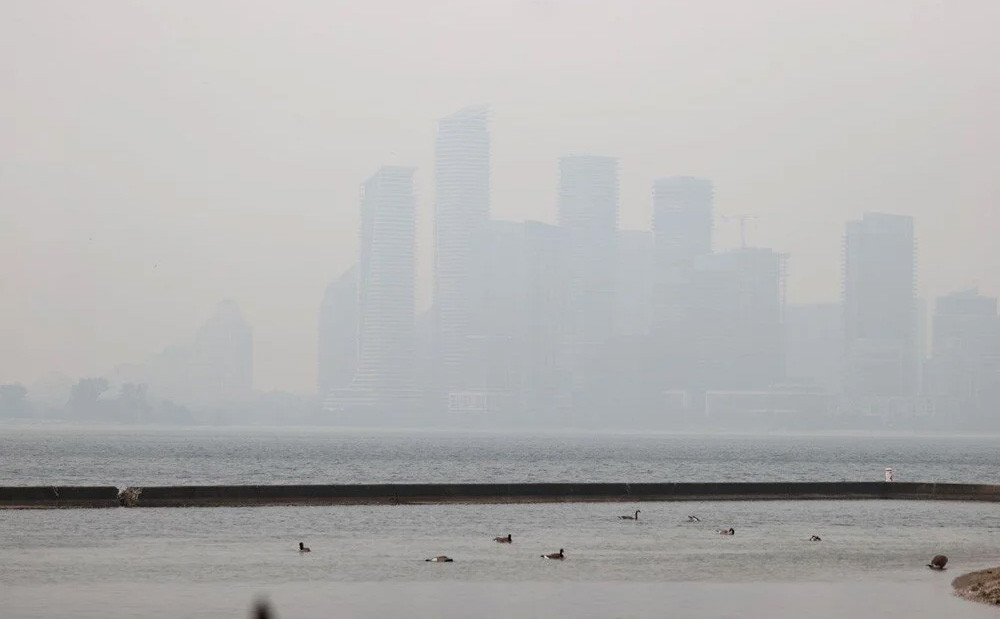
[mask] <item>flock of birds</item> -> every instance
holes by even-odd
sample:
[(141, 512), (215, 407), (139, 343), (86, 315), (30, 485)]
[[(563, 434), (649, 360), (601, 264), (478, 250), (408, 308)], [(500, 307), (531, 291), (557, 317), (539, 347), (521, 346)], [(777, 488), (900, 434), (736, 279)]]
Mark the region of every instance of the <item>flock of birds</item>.
[[(272, 616), (269, 605), (265, 602), (258, 602), (252, 614), (256, 619), (268, 619)], [(939, 570), (944, 570), (949, 558), (944, 555), (935, 555), (927, 565), (930, 569)], [(543, 558), (553, 560), (565, 560), (564, 549), (560, 548), (558, 552), (540, 555)], [(513, 544), (512, 534), (507, 535), (494, 537), (493, 541), (500, 544)], [(445, 555), (435, 556), (424, 561), (440, 563), (455, 561), (451, 558)], [(633, 514), (617, 516), (620, 520), (637, 521), (642, 510), (636, 510)], [(735, 535), (735, 530), (731, 527), (727, 529), (719, 529), (715, 532), (721, 535)], [(299, 553), (308, 553), (312, 550), (299, 541), (298, 547)], [(687, 522), (701, 522), (700, 518), (694, 515), (688, 515)], [(817, 542), (823, 541), (818, 535), (812, 535), (808, 541)]]
[[(257, 619), (270, 619), (272, 615), (269, 605), (265, 602), (257, 602), (251, 616)], [(949, 559), (944, 555), (935, 555), (926, 566), (936, 570), (944, 570)], [(553, 560), (562, 560), (566, 557), (562, 548), (556, 553), (544, 554), (540, 557)], [(493, 541), (500, 544), (512, 544), (512, 534), (504, 536), (493, 537)], [(444, 555), (425, 559), (428, 562), (453, 562), (453, 559)], [(620, 520), (638, 520), (638, 516), (641, 510), (637, 510), (631, 515), (618, 516)], [(716, 532), (723, 535), (734, 535), (736, 531), (731, 527), (727, 529), (720, 529)], [(306, 553), (311, 552), (310, 548), (305, 546), (303, 542), (299, 542), (299, 553)], [(697, 516), (689, 515), (687, 518), (688, 522), (701, 522)], [(820, 536), (812, 535), (809, 541), (817, 542), (821, 541)]]
[[(927, 565), (930, 569), (944, 570), (949, 558), (943, 555), (935, 555)], [(558, 552), (542, 554), (542, 558), (553, 560), (565, 560), (564, 549), (560, 548)], [(512, 533), (507, 535), (494, 537), (493, 541), (500, 544), (513, 544)], [(638, 521), (641, 510), (636, 510), (631, 514), (617, 516), (619, 520)], [(454, 558), (444, 555), (424, 559), (428, 562), (453, 562)], [(730, 536), (735, 534), (735, 528), (715, 530), (718, 534)], [(299, 552), (303, 553), (312, 551), (303, 542), (299, 542)], [(692, 523), (701, 522), (700, 518), (695, 515), (687, 515), (687, 521)], [(822, 541), (821, 537), (814, 534), (808, 540), (812, 542), (818, 542)]]
[[(944, 570), (949, 559), (944, 555), (935, 555), (927, 565), (930, 569)], [(560, 548), (558, 552), (542, 554), (541, 558), (553, 560), (565, 560), (564, 548)], [(425, 559), (426, 562), (454, 562), (454, 559), (445, 555), (441, 555)], [(507, 535), (494, 537), (493, 541), (500, 544), (512, 544), (512, 533)], [(637, 510), (632, 514), (618, 516), (618, 520), (638, 521), (641, 510)], [(730, 536), (735, 534), (735, 528), (715, 530), (718, 534)], [(299, 542), (299, 553), (305, 553), (312, 552), (310, 548), (305, 546), (303, 542)], [(701, 522), (700, 518), (695, 515), (687, 515), (687, 522)], [(812, 542), (819, 542), (823, 540), (815, 534), (808, 539)]]

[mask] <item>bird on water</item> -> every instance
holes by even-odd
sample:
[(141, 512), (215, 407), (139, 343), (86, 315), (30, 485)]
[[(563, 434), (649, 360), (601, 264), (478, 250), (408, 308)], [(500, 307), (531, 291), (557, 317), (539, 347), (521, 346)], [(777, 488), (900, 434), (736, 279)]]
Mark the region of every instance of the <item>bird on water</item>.
[(943, 555), (935, 555), (927, 566), (932, 569), (943, 570), (948, 562), (948, 558)]
[(809, 540), (815, 542), (822, 541), (820, 537), (817, 535), (812, 535)]
[(635, 510), (634, 516), (632, 515), (622, 515), (618, 516), (619, 519), (624, 520), (638, 520), (638, 514), (639, 514), (641, 510)]
[(298, 549), (300, 553), (308, 552), (312, 552), (310, 548), (304, 546), (304, 543), (300, 542), (299, 542), (299, 547)]
[(559, 551), (560, 552), (556, 553), (544, 554), (540, 556), (543, 558), (555, 560), (564, 560), (564, 551), (561, 547)]
[(257, 601), (251, 615), (252, 619), (272, 619), (272, 613), (270, 605), (265, 601)]
[(435, 557), (426, 559), (424, 561), (431, 562), (453, 562), (452, 558), (443, 555)]
[(688, 515), (687, 518), (688, 522), (700, 522), (700, 518), (694, 515)]
[(495, 542), (503, 544), (508, 544), (512, 543), (512, 536), (513, 535), (509, 534), (505, 537), (500, 536), (493, 538)]
[(735, 534), (735, 530), (731, 527), (728, 529), (723, 529), (717, 530), (717, 533), (721, 535), (733, 535)]

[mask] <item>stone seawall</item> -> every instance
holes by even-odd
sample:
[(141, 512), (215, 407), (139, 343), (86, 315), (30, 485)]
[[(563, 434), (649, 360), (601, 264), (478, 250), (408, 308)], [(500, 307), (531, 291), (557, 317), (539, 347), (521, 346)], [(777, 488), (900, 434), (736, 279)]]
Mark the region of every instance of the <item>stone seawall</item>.
[(106, 507), (120, 505), (132, 507), (203, 506), (240, 506), (294, 504), (385, 504), (464, 503), (594, 502), (754, 500), (944, 500), (1000, 502), (1000, 485), (919, 483), (915, 482), (733, 482), (727, 483), (536, 483), (492, 484), (366, 484), (344, 485), (176, 486), (129, 488), (120, 493), (115, 487), (0, 487), (0, 507)]

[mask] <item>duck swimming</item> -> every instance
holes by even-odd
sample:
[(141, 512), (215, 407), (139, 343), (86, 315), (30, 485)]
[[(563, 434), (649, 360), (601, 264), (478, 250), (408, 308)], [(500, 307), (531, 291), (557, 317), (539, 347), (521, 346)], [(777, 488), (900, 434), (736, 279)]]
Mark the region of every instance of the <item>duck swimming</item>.
[(540, 556), (543, 558), (555, 560), (564, 560), (564, 552), (561, 547), (558, 553), (544, 554)]
[(734, 535), (735, 531), (732, 527), (728, 529), (722, 529), (716, 531), (721, 535)]
[(687, 517), (687, 521), (690, 522), (700, 522), (700, 518), (694, 515), (688, 515)]
[(509, 534), (505, 537), (495, 537), (494, 540), (495, 542), (503, 544), (505, 543), (508, 544), (512, 543), (512, 538), (511, 534)]
[(633, 517), (633, 515), (622, 515), (618, 516), (619, 519), (624, 520), (638, 520), (638, 514), (639, 514), (641, 510), (636, 510)]
[(299, 542), (299, 547), (298, 549), (300, 553), (309, 552), (311, 552), (310, 548), (304, 546), (303, 542)]
[(809, 541), (818, 542), (818, 541), (822, 541), (820, 537), (816, 535), (812, 535), (809, 539)]
[(949, 558), (943, 555), (937, 555), (932, 558), (931, 562), (926, 565), (931, 569), (944, 570)]
[(426, 559), (424, 561), (431, 562), (453, 562), (452, 558), (443, 555), (435, 557)]

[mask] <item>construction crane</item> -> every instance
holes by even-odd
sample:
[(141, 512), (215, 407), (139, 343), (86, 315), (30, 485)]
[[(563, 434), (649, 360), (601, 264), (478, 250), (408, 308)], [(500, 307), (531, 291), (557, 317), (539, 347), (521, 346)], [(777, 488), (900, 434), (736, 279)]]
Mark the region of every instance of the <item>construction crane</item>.
[(741, 248), (747, 248), (746, 237), (746, 222), (749, 220), (756, 220), (759, 218), (755, 215), (747, 214), (736, 214), (738, 215), (726, 216), (722, 216), (722, 220), (727, 222), (730, 221), (739, 221), (740, 227)]

